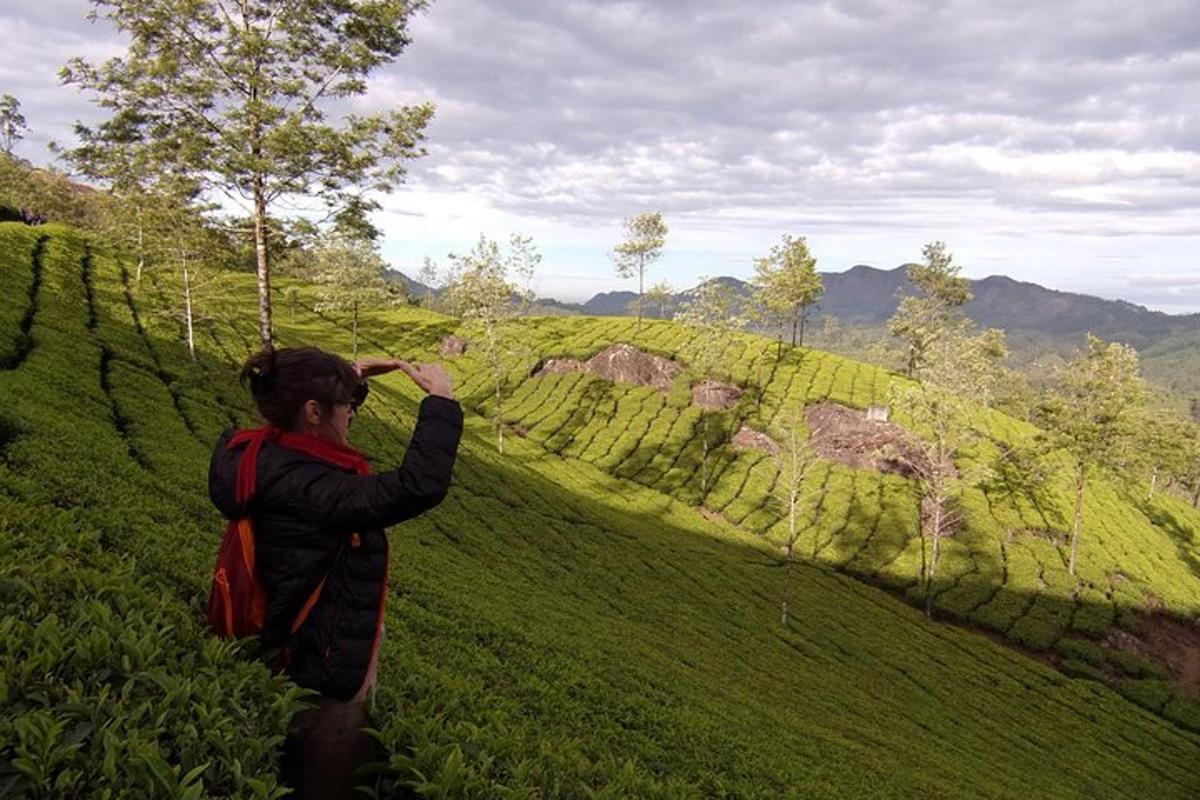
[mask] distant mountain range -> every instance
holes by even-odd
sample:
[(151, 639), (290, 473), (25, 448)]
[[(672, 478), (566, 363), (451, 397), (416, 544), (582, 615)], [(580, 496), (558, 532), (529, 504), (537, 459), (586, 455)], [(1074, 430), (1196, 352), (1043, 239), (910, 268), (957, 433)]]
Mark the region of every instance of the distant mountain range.
[[(998, 275), (970, 281), (974, 298), (965, 308), (966, 315), (981, 326), (1003, 328), (1011, 332), (1039, 334), (1058, 340), (1079, 338), (1089, 331), (1105, 339), (1123, 341), (1142, 350), (1177, 334), (1200, 332), (1200, 314), (1171, 315), (1121, 300), (1107, 300), (1083, 294), (1060, 291)], [(825, 290), (814, 317), (831, 316), (848, 325), (881, 325), (894, 313), (900, 297), (909, 290), (905, 265), (887, 271), (860, 264), (842, 273), (822, 273)], [(593, 316), (628, 315), (630, 302), (637, 296), (633, 291), (600, 292), (582, 304), (539, 298), (537, 304), (555, 313), (574, 313)], [(731, 286), (740, 295), (748, 297), (752, 290), (748, 283), (728, 276), (715, 279)], [(411, 294), (424, 295), (426, 287), (403, 276), (403, 281)], [(690, 290), (674, 295), (676, 309), (687, 299)]]

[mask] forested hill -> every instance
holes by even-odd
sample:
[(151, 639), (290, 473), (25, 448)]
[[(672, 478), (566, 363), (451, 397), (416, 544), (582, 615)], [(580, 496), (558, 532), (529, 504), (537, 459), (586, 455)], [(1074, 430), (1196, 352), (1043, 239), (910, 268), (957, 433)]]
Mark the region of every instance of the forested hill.
[[(1127, 302), (1056, 290), (998, 275), (969, 282), (975, 299), (965, 306), (965, 314), (983, 327), (998, 327), (1013, 333), (1036, 333), (1075, 345), (1089, 331), (1107, 340), (1123, 341), (1140, 349), (1151, 346), (1175, 334), (1200, 333), (1200, 314), (1170, 315)], [(882, 325), (896, 310), (899, 297), (911, 291), (903, 266), (888, 271), (860, 265), (839, 273), (821, 273), (825, 289), (814, 317), (830, 316), (851, 325)], [(625, 316), (637, 294), (632, 291), (617, 291), (598, 294), (583, 304), (551, 303), (582, 314), (602, 316)], [(721, 278), (745, 297), (751, 287), (736, 278)], [(676, 308), (685, 298), (684, 292), (676, 296)]]
[[(1078, 580), (1065, 574), (1061, 533), (1071, 510), (1066, 476), (1023, 482), (1016, 470), (968, 493), (963, 526), (947, 541), (932, 622), (913, 606), (922, 556), (915, 491), (905, 476), (827, 458), (805, 484), (813, 494), (793, 561), (779, 549), (774, 460), (763, 449), (735, 447), (726, 435), (741, 426), (772, 432), (782, 409), (799, 402), (853, 416), (890, 393), (891, 375), (864, 364), (739, 333), (729, 340), (712, 375), (697, 374), (697, 337), (679, 324), (653, 321), (637, 335), (629, 319), (529, 319), (520, 324), (522, 347), (505, 364), (507, 445), (501, 456), (488, 421), (491, 372), (472, 344), (462, 356), (438, 356), (448, 334), (476, 335), (457, 320), (411, 308), (369, 312), (361, 322), (364, 354), (447, 362), (468, 413), (453, 489), (438, 509), (394, 529), (386, 629), (373, 716), (386, 757), (376, 765), (377, 795), (461, 798), (1120, 798), (1193, 799), (1200, 794), (1200, 708), (1188, 696), (1187, 623), (1200, 609), (1200, 515), (1163, 492), (1148, 500), (1138, 483), (1098, 482), (1088, 497)], [(171, 273), (148, 270), (139, 287), (127, 261), (67, 227), (1, 224), (0, 246), (0, 795), (18, 797), (279, 797), (275, 751), (300, 695), (238, 647), (216, 642), (205, 633), (203, 611), (223, 522), (207, 500), (207, 459), (222, 429), (256, 421), (235, 371), (257, 340), (253, 275), (222, 273), (203, 297), (192, 362), (175, 312), (180, 291)], [(399, 463), (407, 444), (421, 393), (398, 373), (379, 378), (350, 435), (380, 471)], [(313, 286), (279, 279), (275, 336), (281, 345), (312, 344), (349, 353), (350, 323), (315, 309)], [(642, 357), (659, 356), (661, 385), (630, 384), (581, 365), (615, 345), (636, 342)], [(1002, 415), (979, 412), (988, 436), (979, 460), (1033, 432)], [(733, 402), (716, 411), (698, 407), (694, 388), (705, 378), (723, 381)], [(792, 613), (780, 621), (785, 590)]]

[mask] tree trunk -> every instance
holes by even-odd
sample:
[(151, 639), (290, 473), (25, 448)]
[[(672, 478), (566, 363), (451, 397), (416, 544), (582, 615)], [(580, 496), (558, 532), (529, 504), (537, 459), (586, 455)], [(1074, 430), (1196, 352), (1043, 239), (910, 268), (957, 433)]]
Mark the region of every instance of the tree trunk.
[(792, 323), (791, 328), (791, 344), (794, 348), (797, 344), (797, 329), (799, 321), (797, 316), (793, 315)]
[(639, 287), (637, 307), (637, 320), (635, 336), (640, 335), (642, 317), (643, 305), (644, 275), (644, 255), (639, 264), (638, 275), (639, 273)]
[(254, 202), (254, 231), (257, 271), (257, 285), (259, 300), (259, 329), (261, 343), (265, 347), (272, 344), (271, 306), (268, 251), (267, 244), (266, 209), (265, 194), (262, 175), (256, 175), (253, 182)]
[(803, 347), (807, 316), (806, 311), (801, 310), (799, 314), (799, 339), (798, 344)]
[(495, 381), (495, 393), (497, 410), (496, 411), (498, 439), (498, 448), (500, 453), (504, 454), (503, 441), (503, 434), (504, 422), (502, 406), (503, 399), (502, 396), (501, 377), (497, 368), (494, 379)]
[(137, 248), (138, 258), (135, 276), (135, 289), (140, 291), (140, 283), (145, 260), (144, 241), (144, 232), (142, 222), (142, 210), (139, 203), (135, 208), (135, 222), (137, 234)]
[(1193, 492), (1192, 499), (1192, 507), (1196, 508), (1200, 507), (1200, 482), (1198, 482), (1196, 487)]
[(790, 600), (791, 580), (791, 572), (793, 564), (793, 540), (789, 542), (786, 554), (787, 563), (785, 565), (784, 582), (781, 603), (781, 625), (786, 626), (788, 622)]
[(1147, 501), (1152, 500), (1155, 492), (1158, 474), (1158, 467), (1156, 466), (1153, 468)]
[(190, 357), (195, 362), (194, 338), (193, 317), (190, 289), (190, 278), (187, 264), (186, 255), (183, 255), (183, 275), (186, 329), (187, 333), (187, 341)]
[(925, 587), (925, 615), (931, 619), (933, 615), (933, 595), (932, 588), (940, 558), (940, 547), (941, 531), (943, 516), (944, 498), (938, 496), (934, 501), (933, 515), (931, 535), (932, 541), (932, 552)]
[(357, 362), (357, 340), (358, 318), (358, 303), (356, 299), (352, 304), (352, 360)]
[(1074, 520), (1071, 541), (1071, 553), (1069, 561), (1069, 575), (1075, 576), (1076, 568), (1078, 552), (1078, 541), (1081, 528), (1082, 510), (1085, 488), (1085, 469), (1082, 465), (1077, 468), (1076, 483), (1076, 498), (1074, 514)]

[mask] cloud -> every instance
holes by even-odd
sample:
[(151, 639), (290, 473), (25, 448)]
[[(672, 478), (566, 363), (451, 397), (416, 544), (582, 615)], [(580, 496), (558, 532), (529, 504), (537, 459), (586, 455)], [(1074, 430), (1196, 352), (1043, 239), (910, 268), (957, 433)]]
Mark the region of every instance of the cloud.
[[(922, 238), (1015, 244), (1033, 239), (1070, 260), (1074, 237), (1187, 242), (1169, 252), (1194, 252), (1200, 237), (1200, 42), (1200, 19), (1193, 0), (1067, 0), (1053, 4), (1015, 0), (833, 0), (826, 2), (762, 1), (748, 6), (708, 0), (593, 2), (438, 0), (410, 24), (413, 42), (395, 64), (372, 78), (368, 95), (349, 104), (356, 112), (429, 99), (437, 104), (426, 157), (410, 166), (410, 194), (387, 198), (384, 205), (404, 213), (427, 213), (440, 236), (505, 221), (533, 220), (558, 238), (615, 230), (619, 217), (648, 208), (665, 212), (676, 246), (695, 249), (718, 238), (725, 245), (712, 260), (753, 258), (751, 249), (788, 231), (844, 245), (878, 233), (891, 237), (888, 266), (916, 256)], [(35, 133), (25, 153), (53, 138), (69, 138), (69, 121), (95, 113), (77, 92), (56, 86), (52, 73), (71, 55), (113, 53), (120, 40), (108, 27), (82, 21), (88, 6), (79, 0), (47, 0), (19, 11), (0, 10), (0, 81), (22, 100)]]

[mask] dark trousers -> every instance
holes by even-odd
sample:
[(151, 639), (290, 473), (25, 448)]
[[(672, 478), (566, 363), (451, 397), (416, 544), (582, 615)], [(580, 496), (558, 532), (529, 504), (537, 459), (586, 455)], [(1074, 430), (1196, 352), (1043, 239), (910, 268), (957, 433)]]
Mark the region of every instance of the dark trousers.
[(282, 770), (284, 781), (296, 790), (292, 797), (298, 800), (349, 800), (355, 797), (354, 785), (369, 782), (364, 778), (356, 778), (353, 773), (360, 766), (378, 757), (376, 751), (377, 741), (360, 730), (369, 723), (363, 700), (340, 701), (322, 697), (316, 706), (297, 713), (293, 719), (288, 738), (284, 745)]

